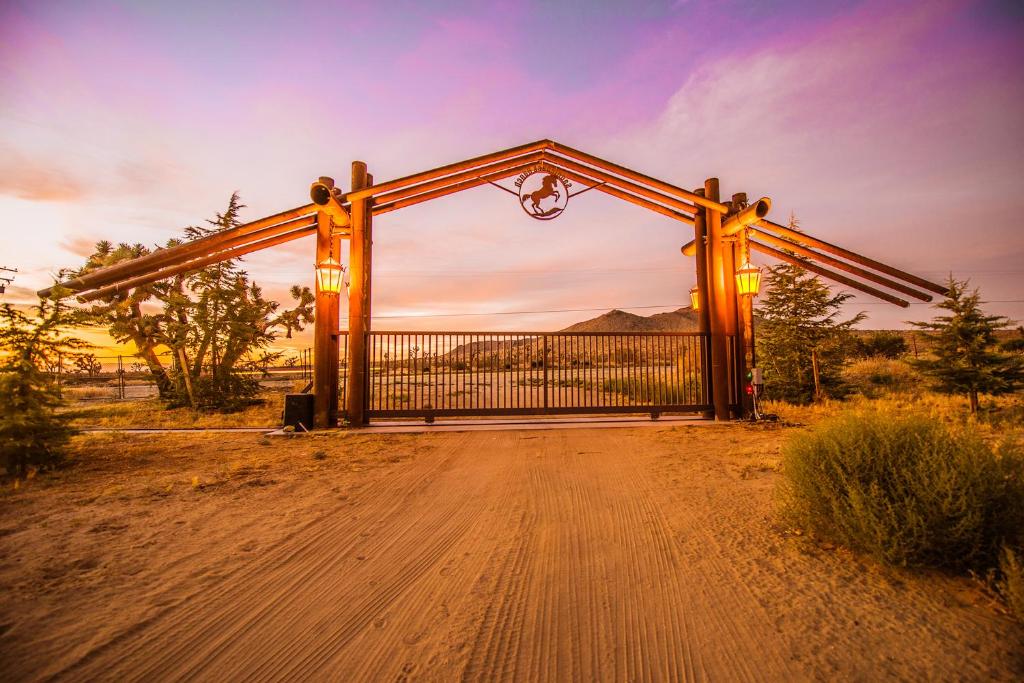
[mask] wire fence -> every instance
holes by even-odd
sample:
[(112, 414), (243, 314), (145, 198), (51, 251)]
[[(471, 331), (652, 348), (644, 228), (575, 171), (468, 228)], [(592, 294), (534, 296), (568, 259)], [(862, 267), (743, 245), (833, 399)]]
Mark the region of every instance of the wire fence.
[[(98, 355), (89, 353), (61, 354), (48, 372), (58, 388), (59, 395), (68, 402), (141, 400), (158, 396), (156, 373), (163, 371), (173, 376), (178, 372), (178, 358), (169, 351), (154, 355), (152, 365), (140, 356), (126, 354), (110, 355)], [(264, 390), (290, 392), (297, 382), (308, 382), (312, 380), (313, 356), (312, 349), (306, 347), (284, 358), (279, 364), (243, 371), (243, 374), (256, 376)]]

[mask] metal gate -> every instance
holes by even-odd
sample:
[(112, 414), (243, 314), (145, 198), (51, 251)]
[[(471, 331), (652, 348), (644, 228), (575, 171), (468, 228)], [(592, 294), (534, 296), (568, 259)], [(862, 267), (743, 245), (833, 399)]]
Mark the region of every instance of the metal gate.
[(369, 332), (367, 348), (366, 417), (426, 417), (627, 413), (703, 412), (712, 409), (707, 377), (708, 335), (695, 333)]

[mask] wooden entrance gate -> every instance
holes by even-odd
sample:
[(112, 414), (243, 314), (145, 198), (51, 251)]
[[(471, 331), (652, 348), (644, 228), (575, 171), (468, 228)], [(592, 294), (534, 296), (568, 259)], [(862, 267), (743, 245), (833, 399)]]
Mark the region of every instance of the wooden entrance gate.
[[(709, 335), (700, 333), (434, 332), (373, 332), (368, 333), (364, 416), (368, 418), (478, 416), (637, 413), (703, 413), (713, 409), (708, 369)], [(348, 334), (341, 336), (341, 358), (347, 358)]]
[[(39, 293), (44, 296), (76, 294), (81, 301), (123, 302), (138, 287), (308, 236), (316, 235), (316, 313), (314, 327), (315, 427), (337, 426), (342, 401), (350, 426), (362, 426), (369, 417), (391, 415), (462, 415), (576, 412), (623, 412), (712, 409), (719, 421), (745, 414), (751, 406), (738, 381), (754, 363), (752, 298), (756, 293), (736, 286), (758, 270), (749, 263), (751, 250), (800, 266), (848, 287), (903, 307), (910, 302), (879, 287), (926, 302), (947, 288), (824, 240), (767, 220), (772, 201), (766, 197), (750, 202), (742, 191), (723, 202), (717, 177), (692, 191), (565, 145), (545, 139), (376, 184), (363, 161), (352, 162), (351, 189), (344, 193), (331, 177), (321, 177), (310, 186), (310, 203), (167, 249), (161, 249), (132, 260), (81, 272)], [(699, 374), (699, 381), (670, 382), (667, 360), (652, 350), (659, 342), (681, 347), (687, 335), (626, 335), (506, 334), (459, 342), (470, 334), (404, 333), (421, 340), (396, 341), (397, 334), (371, 331), (373, 222), (376, 216), (517, 176), (517, 181), (542, 176), (541, 188), (525, 194), (519, 185), (519, 206), (531, 200), (534, 218), (549, 219), (562, 210), (558, 206), (541, 210), (537, 202), (547, 196), (564, 199), (593, 189), (679, 222), (693, 238), (681, 252), (695, 258), (696, 285), (691, 293), (699, 314), (698, 365), (686, 365), (686, 372)], [(493, 348), (514, 357), (498, 385), (482, 383), (486, 368), (474, 365)], [(342, 240), (348, 241), (348, 332), (340, 330)], [(436, 362), (443, 379), (433, 379), (434, 365), (424, 373), (423, 352)], [(567, 182), (583, 188), (570, 195)], [(338, 353), (343, 338), (347, 352)]]

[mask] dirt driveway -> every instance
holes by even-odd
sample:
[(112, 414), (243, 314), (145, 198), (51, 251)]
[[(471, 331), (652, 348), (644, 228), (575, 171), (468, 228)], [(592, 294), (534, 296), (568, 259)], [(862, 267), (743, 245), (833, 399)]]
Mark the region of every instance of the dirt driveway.
[(1011, 679), (1024, 674), (1024, 632), (968, 581), (885, 570), (838, 550), (810, 545), (774, 526), (770, 505), (781, 432), (738, 427), (697, 426), (668, 428), (481, 432), (416, 435), (346, 435), (267, 442), (258, 435), (191, 437), (186, 448), (171, 437), (91, 437), (82, 452), (110, 451), (110, 455), (66, 478), (9, 495), (0, 504), (1, 659), (6, 679), (131, 680), (602, 680)]

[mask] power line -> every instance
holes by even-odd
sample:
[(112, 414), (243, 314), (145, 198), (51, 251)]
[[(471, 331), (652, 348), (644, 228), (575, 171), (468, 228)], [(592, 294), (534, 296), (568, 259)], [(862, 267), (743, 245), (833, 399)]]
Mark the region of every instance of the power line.
[[(371, 316), (375, 319), (439, 318), (448, 317), (519, 315), (579, 312), (588, 312), (618, 310), (626, 311), (631, 310), (645, 310), (663, 308), (677, 309), (682, 308), (688, 308), (689, 304), (675, 303), (677, 304), (608, 307), (586, 308), (551, 309), (523, 311), (499, 311), (455, 313), (422, 313), (399, 315), (389, 315)], [(844, 302), (846, 306), (880, 305), (891, 306), (889, 302)], [(983, 303), (1024, 303), (1024, 298), (1015, 300), (991, 300)], [(912, 305), (935, 305), (927, 302), (908, 302)]]
[(667, 304), (660, 305), (588, 308), (559, 309), (524, 311), (507, 311), (485, 312), (457, 313), (395, 315), (371, 316), (375, 319), (422, 318), (475, 316), (510, 315), (519, 315), (553, 313), (584, 312), (619, 310), (639, 310), (663, 308), (671, 308), (676, 309), (690, 306), (687, 304)]

